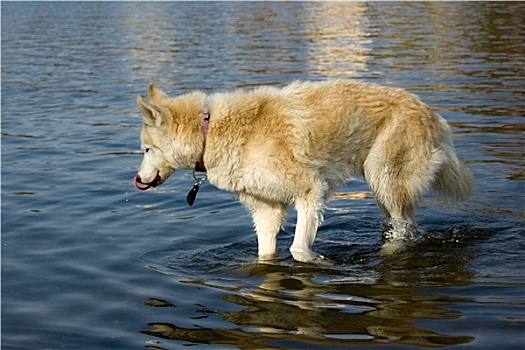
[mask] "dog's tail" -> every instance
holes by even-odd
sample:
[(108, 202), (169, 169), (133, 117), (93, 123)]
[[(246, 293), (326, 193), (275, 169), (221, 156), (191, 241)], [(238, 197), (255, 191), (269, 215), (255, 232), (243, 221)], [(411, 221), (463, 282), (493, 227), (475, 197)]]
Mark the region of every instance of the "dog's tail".
[(464, 162), (459, 159), (454, 151), (454, 147), (451, 143), (450, 146), (442, 150), (444, 153), (445, 159), (435, 177), (433, 188), (436, 192), (442, 196), (451, 200), (460, 201), (465, 201), (472, 192), (474, 179), (472, 171), (468, 168)]

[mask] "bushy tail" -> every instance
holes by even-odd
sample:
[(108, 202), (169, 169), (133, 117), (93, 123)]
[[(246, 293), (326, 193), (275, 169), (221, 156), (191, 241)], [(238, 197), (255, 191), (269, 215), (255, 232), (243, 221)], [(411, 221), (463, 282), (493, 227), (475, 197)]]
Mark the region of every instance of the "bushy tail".
[(446, 160), (442, 165), (435, 178), (434, 189), (437, 193), (449, 199), (457, 201), (465, 201), (472, 192), (474, 179), (473, 174), (469, 168), (467, 167), (465, 163), (458, 159), (453, 149), (446, 150)]

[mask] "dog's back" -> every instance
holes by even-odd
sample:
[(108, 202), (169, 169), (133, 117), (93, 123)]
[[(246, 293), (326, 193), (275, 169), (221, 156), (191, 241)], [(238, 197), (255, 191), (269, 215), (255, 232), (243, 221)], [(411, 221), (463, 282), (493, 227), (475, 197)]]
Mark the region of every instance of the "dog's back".
[[(391, 217), (414, 224), (414, 213), (417, 208), (417, 202), (425, 190), (433, 190), (451, 199), (465, 199), (472, 187), (472, 173), (456, 156), (449, 126), (443, 118), (433, 112), (415, 96), (402, 89), (386, 87), (375, 84), (350, 80), (337, 79), (319, 82), (296, 81), (282, 88), (263, 87), (250, 91), (241, 91), (212, 95), (212, 107), (218, 112), (216, 123), (223, 127), (222, 136), (230, 139), (220, 149), (239, 147), (237, 154), (244, 159), (235, 159), (235, 166), (230, 166), (229, 172), (242, 173), (244, 165), (265, 174), (268, 184), (273, 177), (272, 185), (282, 183), (278, 191), (289, 192), (286, 197), (293, 197), (293, 192), (300, 192), (315, 178), (319, 179), (328, 194), (350, 178), (363, 175), (373, 190), (382, 209)], [(214, 164), (228, 155), (216, 156), (208, 162)], [(283, 179), (298, 177), (287, 184)], [(262, 180), (256, 183), (266, 183)]]

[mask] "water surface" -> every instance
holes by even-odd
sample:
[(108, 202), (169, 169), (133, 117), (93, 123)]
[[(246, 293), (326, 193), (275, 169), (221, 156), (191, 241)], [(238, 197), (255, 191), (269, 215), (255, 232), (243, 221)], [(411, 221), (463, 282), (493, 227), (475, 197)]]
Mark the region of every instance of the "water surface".
[[(521, 349), (524, 343), (524, 141), (524, 6), (523, 2), (416, 3), (282, 3), (2, 2), (2, 349), (177, 349), (188, 346), (210, 349), (314, 349), (427, 347)], [(331, 267), (294, 263), (287, 249), (292, 242), (295, 220), (293, 209), (279, 238), (278, 262), (267, 265), (256, 264), (256, 241), (249, 216), (233, 195), (204, 184), (193, 207), (186, 206), (185, 197), (193, 184), (190, 172), (177, 171), (164, 186), (143, 193), (135, 190), (131, 181), (141, 160), (139, 134), (142, 122), (134, 99), (153, 81), (172, 96), (196, 89), (212, 92), (267, 84), (281, 86), (295, 79), (320, 80), (329, 77), (345, 77), (405, 88), (418, 95), (451, 124), (458, 153), (476, 173), (475, 193), (467, 203), (455, 205), (427, 195), (417, 218), (426, 235), (395, 255), (381, 255), (383, 218), (366, 184), (359, 178), (342, 187), (329, 204), (314, 249), (334, 261)]]

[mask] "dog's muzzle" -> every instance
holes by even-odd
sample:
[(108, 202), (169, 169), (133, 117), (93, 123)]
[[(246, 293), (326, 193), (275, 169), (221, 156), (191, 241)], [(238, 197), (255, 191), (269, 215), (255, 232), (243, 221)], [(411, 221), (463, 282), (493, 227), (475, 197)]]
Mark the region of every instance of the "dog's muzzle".
[(146, 183), (142, 182), (140, 176), (138, 176), (138, 175), (134, 177), (134, 183), (137, 189), (142, 190), (146, 190), (150, 188), (151, 187), (155, 187), (162, 182), (159, 174), (157, 174), (155, 178), (152, 182), (148, 183)]

